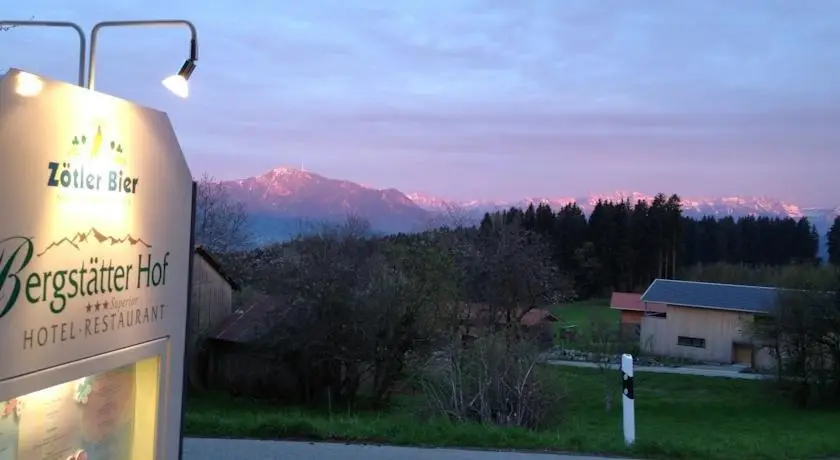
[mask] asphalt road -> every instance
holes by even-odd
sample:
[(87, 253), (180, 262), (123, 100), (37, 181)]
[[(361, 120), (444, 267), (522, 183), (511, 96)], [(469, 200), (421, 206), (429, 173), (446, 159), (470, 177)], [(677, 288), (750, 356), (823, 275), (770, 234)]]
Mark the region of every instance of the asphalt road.
[(281, 460), (460, 460), (603, 460), (616, 458), (586, 456), (528, 453), (481, 451), (475, 450), (436, 449), (384, 446), (351, 445), (332, 443), (319, 443), (222, 439), (208, 439), (186, 438), (183, 444), (183, 460)]

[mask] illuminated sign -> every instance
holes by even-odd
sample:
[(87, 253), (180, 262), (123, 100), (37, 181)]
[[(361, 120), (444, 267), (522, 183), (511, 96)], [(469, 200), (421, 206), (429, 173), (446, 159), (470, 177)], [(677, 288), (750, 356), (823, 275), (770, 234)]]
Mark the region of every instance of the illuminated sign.
[(113, 140), (105, 144), (102, 125), (98, 125), (93, 137), (89, 139), (87, 135), (73, 136), (70, 149), (62, 161), (49, 161), (47, 186), (68, 189), (78, 189), (102, 192), (136, 194), (140, 178), (131, 176), (124, 170), (126, 159), (122, 145)]
[[(166, 251), (159, 260), (153, 256), (150, 245), (142, 239), (127, 235), (119, 238), (105, 235), (92, 227), (88, 232), (80, 232), (50, 243), (38, 253), (32, 238), (17, 236), (0, 241), (0, 291), (8, 293), (0, 299), (0, 318), (8, 314), (17, 303), (24, 302), (31, 305), (42, 305), (55, 315), (61, 314), (75, 298), (84, 299), (76, 308), (83, 309), (90, 315), (81, 322), (58, 322), (23, 331), (23, 349), (60, 343), (150, 322), (164, 320), (166, 305), (141, 305), (137, 296), (130, 295), (130, 291), (165, 287), (170, 254)], [(52, 266), (46, 270), (32, 271), (28, 268), (34, 259), (48, 257), (50, 252), (69, 248), (80, 252), (86, 250), (85, 245), (103, 245), (107, 247), (123, 245), (138, 247), (147, 251), (136, 255), (133, 262), (115, 260), (107, 256), (83, 256), (70, 266)]]
[(21, 94), (17, 70), (12, 69), (0, 82), (0, 254), (0, 458), (78, 460), (106, 458), (118, 460), (178, 457), (184, 360), (191, 247), (192, 177), (167, 114), (84, 88), (39, 77), (40, 89)]

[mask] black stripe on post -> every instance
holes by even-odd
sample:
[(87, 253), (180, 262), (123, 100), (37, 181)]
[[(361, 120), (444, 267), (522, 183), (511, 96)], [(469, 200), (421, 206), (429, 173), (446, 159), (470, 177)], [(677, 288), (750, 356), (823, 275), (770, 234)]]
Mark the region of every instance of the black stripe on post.
[(633, 381), (633, 377), (629, 376), (624, 372), (622, 370), (622, 383), (623, 393), (627, 398), (631, 399), (631, 400), (635, 398), (634, 388)]

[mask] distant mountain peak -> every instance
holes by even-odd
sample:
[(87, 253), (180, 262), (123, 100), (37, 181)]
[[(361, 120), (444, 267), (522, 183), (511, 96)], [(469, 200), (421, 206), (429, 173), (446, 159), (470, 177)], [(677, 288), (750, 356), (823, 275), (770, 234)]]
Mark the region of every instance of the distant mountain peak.
[(313, 176), (319, 176), (316, 174), (302, 169), (291, 167), (277, 167), (260, 175), (259, 177), (272, 178), (310, 178)]
[[(610, 201), (652, 201), (654, 196), (634, 191), (618, 189), (604, 193), (595, 193), (582, 197), (563, 196), (543, 197), (528, 197), (516, 200), (447, 199), (422, 192), (404, 193), (394, 188), (378, 188), (349, 181), (331, 178), (297, 167), (281, 166), (248, 178), (221, 182), (233, 199), (243, 203), (256, 222), (263, 242), (281, 237), (279, 227), (290, 228), (286, 236), (314, 222), (334, 222), (346, 219), (350, 215), (368, 220), (374, 230), (382, 232), (412, 231), (428, 228), (440, 219), (449, 217), (477, 222), (485, 212), (545, 203), (557, 210), (574, 202), (588, 214), (599, 200)], [(819, 226), (823, 226), (840, 213), (840, 209), (806, 209), (784, 201), (762, 196), (758, 197), (727, 196), (723, 197), (688, 197), (680, 195), (685, 215), (693, 217), (708, 215), (717, 217), (751, 215), (806, 217)]]
[(398, 228), (402, 231), (418, 227), (427, 219), (429, 214), (403, 193), (393, 188), (379, 189), (344, 180), (330, 178), (294, 167), (278, 167), (256, 176), (234, 181), (222, 181), (223, 185), (234, 199), (243, 203), (248, 211), (255, 214), (302, 220), (337, 221), (352, 215), (366, 219), (374, 226), (383, 226), (389, 228)]
[[(836, 209), (806, 209), (788, 202), (765, 196), (744, 197), (740, 196), (708, 197), (689, 197), (681, 196), (683, 209), (686, 214), (695, 216), (704, 215), (720, 216), (731, 215), (760, 215), (783, 216), (797, 218), (808, 216), (822, 218), (826, 215), (840, 215), (840, 206)], [(483, 212), (508, 208), (512, 206), (519, 207), (526, 207), (531, 204), (538, 205), (543, 202), (557, 209), (574, 202), (588, 212), (596, 205), (599, 200), (616, 202), (629, 200), (632, 204), (638, 201), (651, 202), (655, 196), (643, 193), (625, 190), (617, 190), (612, 192), (591, 194), (587, 196), (578, 198), (564, 197), (547, 198), (543, 197), (529, 197), (518, 200), (483, 201), (477, 200), (449, 200), (418, 192), (407, 194), (411, 199), (421, 207), (431, 212), (441, 211), (455, 207)]]

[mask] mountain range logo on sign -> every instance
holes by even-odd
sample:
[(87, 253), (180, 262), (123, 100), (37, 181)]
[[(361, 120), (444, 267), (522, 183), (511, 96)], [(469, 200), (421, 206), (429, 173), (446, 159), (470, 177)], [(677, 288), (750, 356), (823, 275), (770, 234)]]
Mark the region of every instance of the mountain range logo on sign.
[(68, 237), (64, 237), (58, 240), (52, 242), (36, 255), (40, 257), (52, 249), (62, 246), (70, 246), (80, 251), (80, 245), (87, 243), (106, 243), (112, 246), (120, 244), (127, 243), (133, 246), (141, 246), (149, 249), (153, 247), (141, 238), (136, 238), (129, 234), (121, 237), (107, 236), (93, 227), (86, 232), (78, 232)]
[[(143, 239), (129, 234), (122, 236), (110, 236), (94, 228), (84, 231), (79, 231), (46, 244), (40, 252), (36, 252), (36, 245), (31, 236), (13, 236), (0, 240), (0, 318), (9, 313), (18, 302), (24, 301), (30, 304), (46, 304), (54, 315), (64, 311), (70, 301), (77, 297), (94, 298), (106, 295), (117, 295), (147, 288), (155, 288), (165, 285), (170, 254), (167, 250), (160, 260), (152, 255), (152, 246)], [(53, 259), (45, 256), (59, 250), (63, 253), (48, 267), (35, 268), (33, 262), (42, 258)], [(126, 248), (113, 253), (114, 246), (130, 246), (138, 251), (133, 255), (124, 254)], [(79, 256), (72, 256), (72, 252), (78, 252)]]
[(70, 141), (71, 147), (60, 161), (49, 161), (47, 186), (67, 190), (74, 190), (116, 194), (135, 194), (140, 181), (139, 177), (130, 176), (127, 171), (127, 158), (122, 145), (114, 139), (106, 141), (105, 130), (100, 122), (90, 137), (86, 134), (77, 135)]

